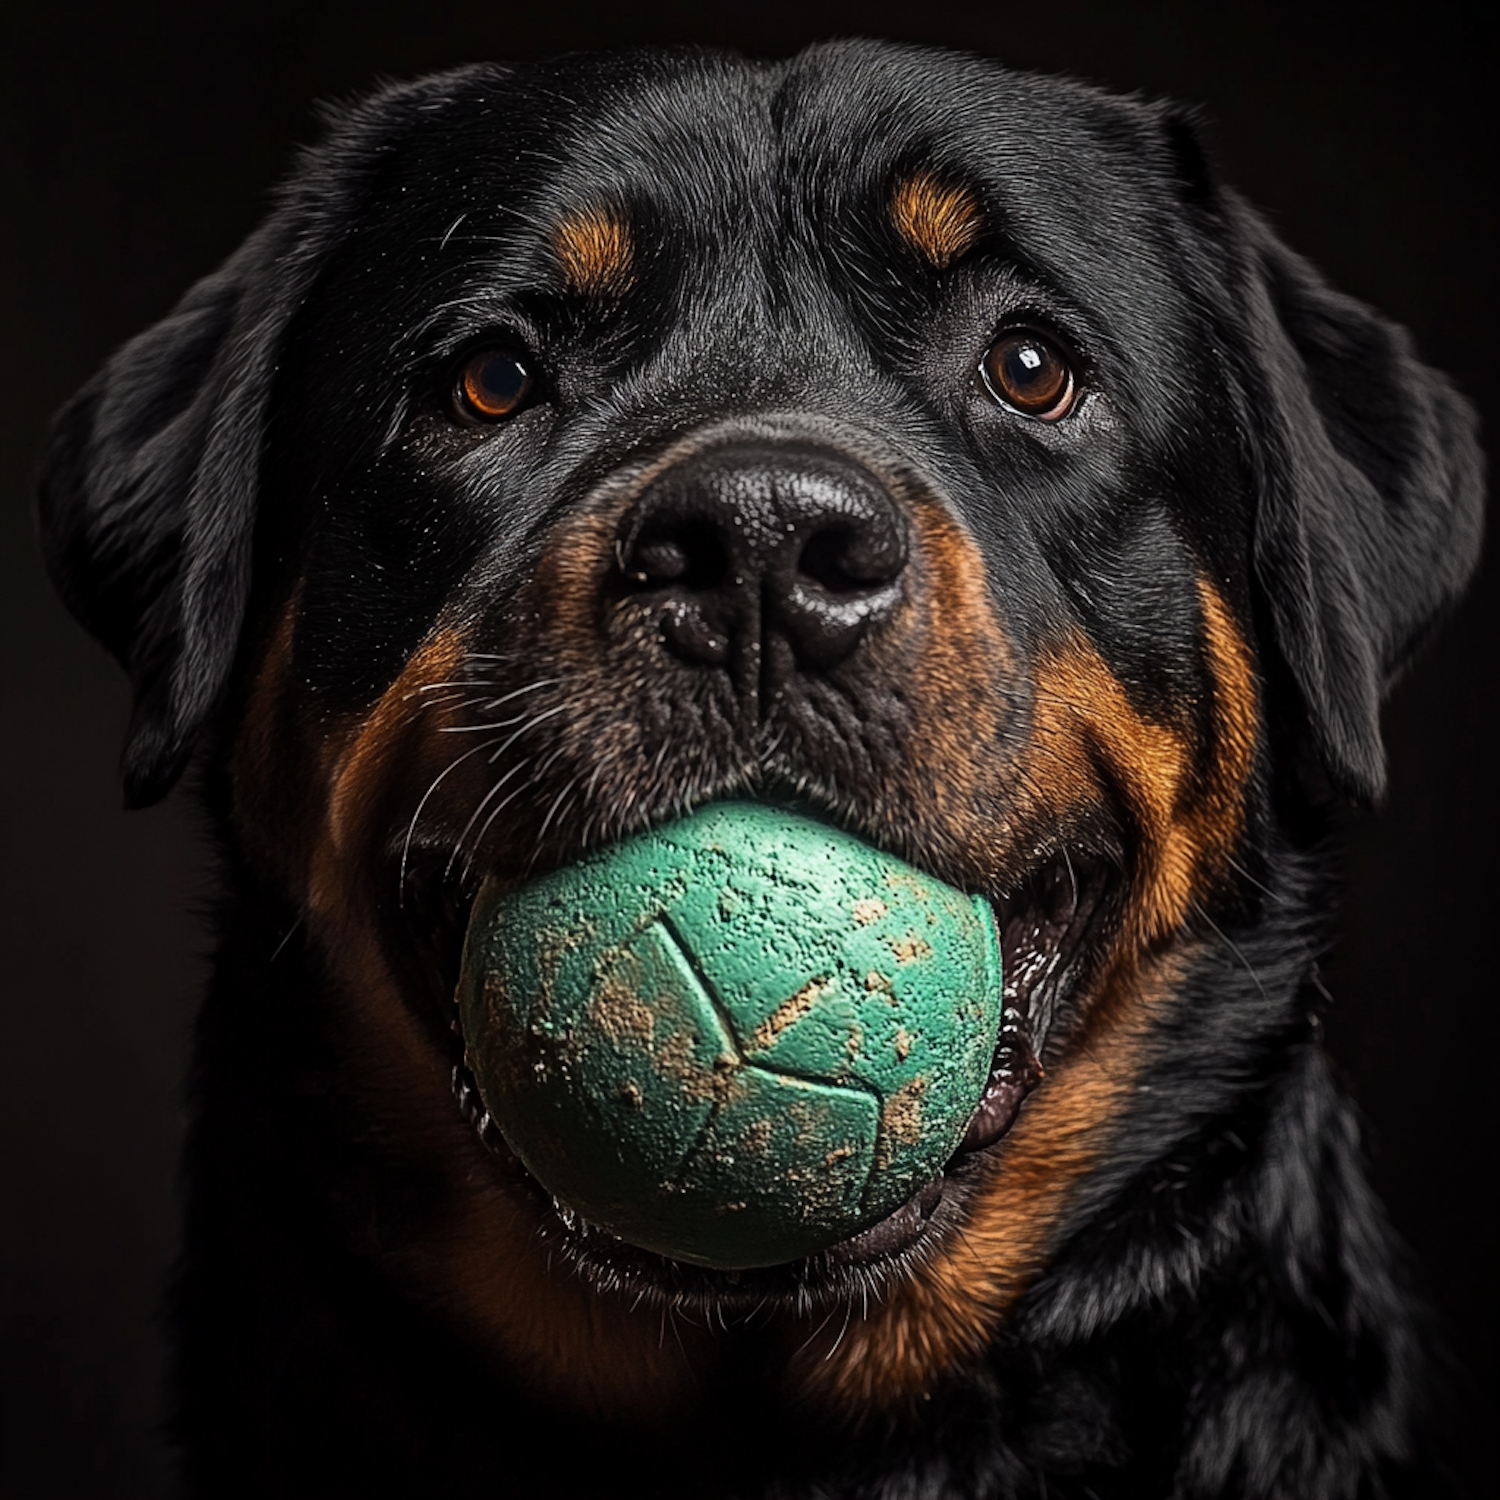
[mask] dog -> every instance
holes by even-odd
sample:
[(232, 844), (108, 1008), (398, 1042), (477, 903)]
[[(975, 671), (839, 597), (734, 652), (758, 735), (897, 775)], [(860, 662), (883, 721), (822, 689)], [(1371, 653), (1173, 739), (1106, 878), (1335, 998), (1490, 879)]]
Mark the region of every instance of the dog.
[[(59, 415), (41, 474), (42, 539), (55, 586), (135, 684), (122, 772), (129, 805), (153, 803), (191, 766), (223, 857), (217, 957), (196, 1037), (184, 1250), (174, 1300), (179, 1352), (177, 1433), (194, 1495), (493, 1493), (606, 1497), (1359, 1496), (1398, 1492), (1422, 1473), (1423, 1337), (1319, 1039), (1317, 960), (1329, 911), (1328, 838), (1336, 806), (1381, 796), (1380, 698), (1463, 588), (1477, 557), (1483, 481), (1471, 410), (1389, 321), (1331, 288), (1216, 176), (1186, 112), (940, 51), (849, 41), (769, 64), (698, 50), (472, 68), (385, 88), (334, 116), (245, 246), (107, 364)], [(512, 1155), (476, 1090), (453, 1002), (471, 902), (486, 877), (523, 881), (724, 797), (808, 811), (990, 903), (1001, 939), (1006, 1007), (989, 1081), (945, 1170), (887, 1221), (789, 1265), (735, 1270), (693, 1266), (621, 1241), (553, 1199)]]

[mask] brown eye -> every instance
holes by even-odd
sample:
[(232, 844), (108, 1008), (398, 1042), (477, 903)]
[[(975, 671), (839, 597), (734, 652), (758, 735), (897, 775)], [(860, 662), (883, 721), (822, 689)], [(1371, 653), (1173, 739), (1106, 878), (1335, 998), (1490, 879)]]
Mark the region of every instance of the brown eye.
[(533, 391), (536, 382), (521, 357), (511, 350), (491, 348), (474, 353), (459, 369), (453, 397), (460, 414), (474, 421), (493, 422), (506, 418), (523, 408)]
[(981, 363), (981, 372), (987, 388), (996, 399), (1022, 414), (1044, 420), (1055, 420), (1065, 415), (1074, 403), (1075, 387), (1073, 372), (1063, 355), (1048, 339), (1027, 329), (1002, 335), (987, 351)]

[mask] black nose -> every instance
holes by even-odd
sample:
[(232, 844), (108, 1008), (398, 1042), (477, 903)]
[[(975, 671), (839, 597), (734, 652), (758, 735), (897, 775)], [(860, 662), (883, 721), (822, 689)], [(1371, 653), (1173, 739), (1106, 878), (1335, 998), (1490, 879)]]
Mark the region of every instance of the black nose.
[(867, 470), (836, 452), (811, 445), (747, 442), (719, 446), (674, 465), (652, 481), (623, 521), (617, 556), (628, 587), (661, 599), (661, 629), (669, 648), (686, 661), (723, 667), (760, 648), (766, 636), (782, 637), (799, 666), (825, 670), (848, 658), (872, 625), (891, 614), (900, 603), (908, 549), (905, 519), (888, 492)]

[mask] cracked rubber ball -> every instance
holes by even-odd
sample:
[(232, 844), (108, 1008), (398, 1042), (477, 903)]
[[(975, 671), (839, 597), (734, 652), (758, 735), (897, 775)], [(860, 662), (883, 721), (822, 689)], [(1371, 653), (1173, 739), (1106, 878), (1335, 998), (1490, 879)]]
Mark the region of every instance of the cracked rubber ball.
[(999, 947), (990, 906), (823, 822), (753, 802), (722, 802), (589, 855), (520, 887), (493, 876), (481, 890), (470, 922), (457, 998), (467, 1060), (489, 1114), (525, 1167), (567, 1208), (631, 1243), (679, 1260), (726, 1269), (782, 1264), (840, 1242), (891, 1215), (938, 1173), (958, 1146), (988, 1078), (1002, 1011)]

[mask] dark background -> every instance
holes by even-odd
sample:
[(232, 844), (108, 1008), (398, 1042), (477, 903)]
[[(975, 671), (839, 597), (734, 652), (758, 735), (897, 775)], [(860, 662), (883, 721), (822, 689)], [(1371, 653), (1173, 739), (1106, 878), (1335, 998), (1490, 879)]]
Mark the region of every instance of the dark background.
[[(0, 17), (0, 349), (0, 606), (4, 606), (0, 1025), (0, 1492), (14, 1500), (170, 1495), (173, 1468), (158, 1434), (164, 1352), (156, 1313), (174, 1241), (181, 1082), (204, 942), (192, 915), (209, 878), (188, 806), (179, 796), (149, 814), (122, 815), (114, 767), (127, 701), (122, 676), (53, 601), (36, 559), (29, 479), (48, 416), (117, 343), (158, 317), (253, 226), (294, 145), (315, 133), (312, 102), (443, 65), (643, 41), (704, 41), (777, 56), (826, 35), (870, 34), (972, 47), (1006, 61), (1201, 104), (1220, 165), (1338, 285), (1394, 314), (1493, 420), (1500, 403), (1496, 371), (1494, 51), (1481, 38), (1482, 7), (1434, 3), (1397, 10), (1074, 0), (1044, 5), (809, 1), (710, 12), (681, 2), (628, 6), (391, 3), (230, 6), (3, 1)], [(1485, 1494), (1496, 1418), (1495, 998), (1483, 966), (1494, 931), (1497, 774), (1491, 745), (1500, 672), (1500, 592), (1492, 566), (1386, 714), (1393, 788), (1383, 816), (1350, 818), (1342, 944), (1330, 971), (1332, 1047), (1367, 1118), (1376, 1181), (1458, 1354), (1456, 1468)]]

